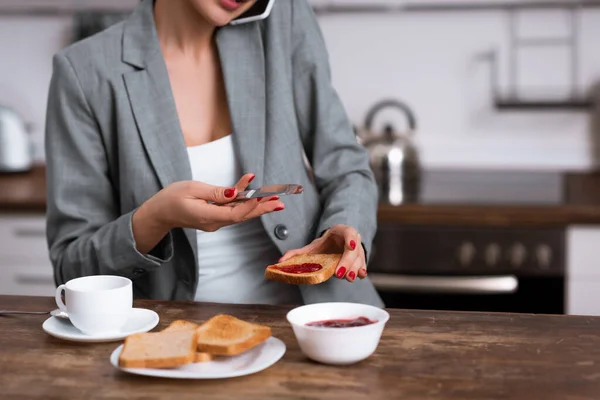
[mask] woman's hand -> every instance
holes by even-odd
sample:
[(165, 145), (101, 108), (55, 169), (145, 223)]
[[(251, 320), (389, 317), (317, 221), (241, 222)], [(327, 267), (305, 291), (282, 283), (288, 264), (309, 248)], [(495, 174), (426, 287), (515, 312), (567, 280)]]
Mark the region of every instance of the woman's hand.
[(339, 224), (334, 226), (325, 232), (323, 236), (314, 240), (313, 242), (302, 248), (288, 251), (281, 257), (280, 262), (284, 261), (298, 254), (319, 253), (342, 253), (342, 256), (336, 269), (335, 276), (341, 279), (345, 277), (348, 281), (353, 282), (357, 278), (364, 279), (367, 275), (365, 254), (361, 242), (360, 234), (353, 228), (349, 226)]
[(283, 210), (284, 204), (276, 198), (270, 201), (249, 200), (232, 203), (239, 192), (245, 190), (254, 177), (254, 174), (245, 174), (233, 188), (218, 187), (195, 181), (178, 182), (170, 185), (155, 196), (155, 206), (157, 210), (161, 210), (161, 219), (165, 225), (171, 229), (176, 227), (191, 228), (209, 232), (215, 231), (225, 226), (243, 222), (270, 212)]
[(229, 188), (219, 187), (196, 181), (185, 181), (173, 183), (160, 191), (144, 203), (133, 215), (133, 231), (138, 251), (146, 253), (153, 249), (170, 230), (177, 227), (197, 229), (208, 232), (213, 232), (225, 226), (243, 222), (270, 212), (284, 210), (284, 204), (276, 197), (256, 200), (252, 199), (240, 202), (233, 202), (239, 191), (245, 190), (254, 177), (254, 174), (245, 174), (234, 187)]

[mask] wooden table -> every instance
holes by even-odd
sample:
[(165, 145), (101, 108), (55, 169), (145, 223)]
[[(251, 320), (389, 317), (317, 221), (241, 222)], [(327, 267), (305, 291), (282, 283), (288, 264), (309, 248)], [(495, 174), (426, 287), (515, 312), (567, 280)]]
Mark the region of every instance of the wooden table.
[[(227, 313), (252, 321), (271, 325), (275, 336), (286, 342), (287, 351), (282, 360), (270, 368), (251, 376), (215, 381), (158, 379), (121, 373), (109, 363), (109, 355), (120, 343), (80, 344), (58, 340), (44, 333), (40, 327), (47, 316), (25, 315), (0, 317), (0, 398), (79, 399), (105, 398), (116, 399), (267, 399), (272, 398), (335, 399), (350, 398), (407, 399), (556, 399), (567, 400), (600, 399), (600, 318), (586, 317), (390, 310), (391, 317), (375, 354), (361, 363), (346, 367), (325, 366), (308, 361), (302, 354), (285, 319), (286, 307), (275, 307), (137, 301), (135, 306), (151, 308), (162, 318), (156, 329), (164, 329), (172, 320), (181, 318), (202, 322), (217, 313)], [(54, 299), (45, 298), (0, 296), (0, 309), (49, 310), (53, 308)]]

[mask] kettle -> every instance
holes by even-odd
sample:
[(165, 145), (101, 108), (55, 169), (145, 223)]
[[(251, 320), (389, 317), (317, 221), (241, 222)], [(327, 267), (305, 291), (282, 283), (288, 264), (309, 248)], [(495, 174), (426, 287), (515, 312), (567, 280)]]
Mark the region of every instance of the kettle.
[(33, 162), (33, 146), (28, 132), (28, 128), (21, 116), (11, 109), (5, 106), (0, 106), (0, 172), (23, 172), (31, 169)]
[[(368, 150), (370, 157), (370, 164), (379, 188), (379, 202), (386, 204), (397, 205), (415, 202), (419, 200), (421, 173), (421, 167), (417, 149), (414, 144), (413, 137), (416, 127), (416, 119), (411, 109), (403, 102), (391, 98), (377, 103), (367, 113), (362, 131), (357, 132), (357, 140)], [(382, 132), (375, 132), (371, 129), (377, 113), (386, 108), (396, 108), (404, 114), (408, 125), (408, 130), (404, 132), (396, 131), (390, 123), (386, 124)]]

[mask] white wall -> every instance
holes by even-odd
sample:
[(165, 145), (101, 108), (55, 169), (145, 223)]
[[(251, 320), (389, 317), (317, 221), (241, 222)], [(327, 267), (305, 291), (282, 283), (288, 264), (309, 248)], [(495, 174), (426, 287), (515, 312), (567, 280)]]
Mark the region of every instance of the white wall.
[(51, 61), (52, 55), (68, 42), (72, 25), (70, 17), (12, 17), (0, 15), (0, 104), (13, 108), (22, 115), (27, 122), (32, 124), (32, 134), (36, 150), (36, 159), (41, 160), (43, 156), (43, 135), (47, 93), (52, 68)]
[[(550, 169), (561, 168), (578, 169), (590, 167), (594, 163), (595, 143), (590, 132), (589, 116), (586, 112), (499, 113), (493, 109), (489, 80), (490, 66), (477, 57), (496, 48), (499, 52), (501, 82), (505, 89), (508, 77), (507, 59), (508, 29), (507, 16), (499, 11), (474, 12), (383, 14), (327, 14), (319, 17), (330, 53), (335, 84), (353, 122), (360, 125), (368, 108), (379, 99), (391, 96), (406, 101), (416, 112), (419, 124), (417, 135), (426, 166), (452, 166)], [(71, 19), (64, 17), (0, 17), (0, 103), (16, 107), (34, 126), (34, 136), (39, 149), (38, 158), (42, 158), (43, 125), (46, 102), (46, 93), (51, 71), (51, 55), (66, 44), (71, 27)], [(568, 91), (569, 75), (564, 51), (551, 49), (525, 54), (520, 74), (524, 97), (534, 94), (555, 97)], [(578, 85), (585, 90), (600, 77), (600, 52), (595, 44), (600, 36), (600, 10), (587, 10), (580, 17), (579, 43), (581, 54)], [(521, 32), (534, 30), (553, 35), (565, 29), (567, 19), (563, 13), (526, 14), (520, 21)], [(389, 118), (401, 128), (403, 120), (396, 112), (382, 112), (380, 123)]]
[[(418, 137), (426, 164), (439, 166), (506, 167), (521, 168), (587, 168), (594, 162), (594, 144), (589, 126), (590, 116), (584, 112), (497, 112), (492, 106), (489, 64), (478, 59), (480, 54), (497, 48), (500, 64), (500, 75), (504, 90), (508, 79), (507, 47), (509, 38), (507, 14), (498, 11), (425, 13), (354, 15), (323, 15), (321, 22), (330, 52), (335, 84), (353, 120), (360, 124), (369, 106), (383, 97), (394, 97), (405, 100), (414, 109), (419, 121)], [(524, 99), (534, 94), (555, 99), (565, 93), (570, 77), (564, 52), (544, 48), (542, 52), (525, 54), (520, 73)], [(600, 77), (600, 52), (596, 49), (600, 32), (600, 11), (588, 10), (580, 18), (580, 49), (579, 86), (584, 90)], [(522, 29), (535, 29), (558, 35), (565, 20), (564, 15), (543, 13), (527, 15)], [(393, 111), (381, 116), (381, 123), (388, 118), (401, 126), (401, 117)]]

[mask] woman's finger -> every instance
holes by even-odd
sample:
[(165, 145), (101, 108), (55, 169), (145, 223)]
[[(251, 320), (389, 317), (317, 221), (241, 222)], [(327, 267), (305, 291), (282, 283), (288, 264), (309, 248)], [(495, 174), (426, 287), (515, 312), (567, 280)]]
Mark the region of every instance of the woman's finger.
[(248, 173), (243, 175), (240, 179), (234, 186), (235, 189), (239, 192), (246, 190), (246, 189), (250, 183), (254, 180), (255, 176), (256, 175), (252, 173)]
[(361, 279), (365, 279), (367, 276), (367, 272), (366, 259), (364, 251), (361, 245), (360, 250), (360, 255), (359, 257), (361, 261), (362, 265), (359, 269), (358, 272), (358, 277)]
[(346, 279), (350, 282), (354, 282), (358, 276), (359, 272), (364, 266), (363, 260), (359, 257), (356, 257), (356, 258), (346, 274)]
[(323, 245), (323, 239), (317, 239), (309, 244), (301, 248), (287, 251), (279, 260), (279, 262), (283, 262), (289, 259), (294, 256), (301, 254), (318, 253)]
[(350, 273), (355, 261), (358, 257), (358, 252), (349, 250), (345, 250), (341, 258), (335, 273), (336, 277), (341, 279), (345, 277), (352, 282), (356, 277), (356, 271), (354, 271), (354, 276), (351, 280), (348, 275)]
[(245, 201), (249, 207), (247, 212), (244, 216), (245, 219), (250, 219), (255, 218), (267, 213), (279, 211), (283, 211), (285, 208), (285, 204), (279, 200), (279, 196), (273, 196), (273, 197), (262, 199), (259, 201), (252, 199)]
[(242, 222), (269, 212), (284, 210), (284, 205), (279, 201), (273, 201), (262, 204), (252, 200), (247, 201), (237, 202), (225, 205), (209, 204), (202, 202), (198, 202), (194, 205), (195, 209), (194, 213), (197, 217), (194, 222), (198, 225), (217, 224), (224, 226)]
[(350, 227), (344, 227), (343, 233), (345, 248), (351, 251), (356, 251), (358, 246), (360, 246), (361, 240), (360, 236), (354, 228)]
[(190, 198), (200, 199), (209, 202), (213, 202), (218, 204), (222, 204), (230, 202), (235, 199), (238, 192), (234, 186), (229, 188), (211, 185), (198, 181), (190, 181), (186, 183), (185, 191)]
[(355, 230), (352, 227), (350, 232), (348, 232), (348, 237), (346, 241), (348, 247), (353, 251), (358, 253), (358, 257), (357, 262), (359, 266), (356, 272), (356, 276), (360, 279), (366, 278), (367, 274), (366, 259), (363, 246), (362, 248), (362, 239), (359, 233)]
[(200, 181), (190, 181), (186, 182), (186, 187), (185, 189), (189, 196), (198, 199), (218, 204), (225, 204), (230, 203), (235, 200), (235, 198), (239, 192), (245, 190), (251, 181), (255, 178), (255, 174), (249, 173), (242, 176), (238, 182), (232, 187), (223, 187), (211, 185)]

